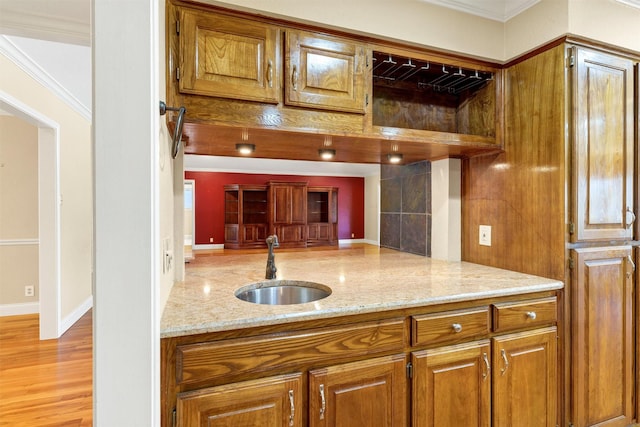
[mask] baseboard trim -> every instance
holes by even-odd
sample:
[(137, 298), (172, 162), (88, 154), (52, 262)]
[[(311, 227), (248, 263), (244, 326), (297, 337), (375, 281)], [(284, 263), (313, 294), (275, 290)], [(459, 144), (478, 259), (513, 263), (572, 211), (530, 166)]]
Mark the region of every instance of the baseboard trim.
[(39, 313), (39, 302), (31, 302), (29, 303), (3, 304), (0, 304), (0, 317), (10, 316), (31, 314), (35, 314)]
[(93, 296), (90, 296), (83, 302), (74, 310), (61, 321), (59, 335), (60, 336), (63, 334), (81, 318), (85, 314), (93, 307)]
[(220, 249), (224, 249), (224, 244), (199, 244), (197, 245), (193, 245), (193, 250), (205, 250)]
[(372, 245), (377, 246), (379, 246), (379, 242), (373, 240), (365, 239), (340, 239), (338, 244), (350, 244), (363, 243)]

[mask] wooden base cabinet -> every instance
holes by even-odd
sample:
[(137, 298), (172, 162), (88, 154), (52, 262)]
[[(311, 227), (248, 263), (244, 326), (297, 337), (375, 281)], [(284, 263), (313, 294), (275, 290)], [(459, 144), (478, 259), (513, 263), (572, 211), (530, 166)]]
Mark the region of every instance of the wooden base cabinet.
[(493, 382), (493, 427), (535, 427), (540, 426), (553, 427), (557, 426), (557, 394), (558, 388), (557, 375), (557, 344), (558, 336), (556, 327), (518, 333), (492, 338)]
[(495, 337), (491, 339), (421, 351), (412, 353), (414, 369), (413, 396), (413, 427), (463, 426), (470, 427), (555, 427), (557, 423), (557, 327), (552, 327)]
[(446, 426), (489, 427), (491, 423), (491, 405), (490, 344), (488, 340), (416, 352), (411, 355), (414, 372), (412, 395), (413, 399), (413, 413), (412, 427), (433, 427)]
[[(308, 373), (308, 393), (302, 393), (303, 374), (297, 373), (235, 383), (179, 394), (177, 398), (176, 415), (177, 427), (185, 427), (209, 425), (235, 427), (241, 426), (252, 427), (301, 427), (305, 425), (312, 427), (405, 427), (407, 415), (406, 393), (407, 383), (405, 354), (394, 355), (313, 370)], [(303, 414), (307, 407), (310, 413)], [(308, 416), (308, 423), (302, 423)]]
[(360, 316), (304, 322), (291, 329), (291, 325), (267, 325), (246, 330), (226, 331), (162, 339), (162, 427), (198, 427), (206, 425), (229, 427), (447, 427), (555, 427), (558, 422), (557, 341), (557, 292), (549, 291), (517, 296), (512, 295), (476, 301), (470, 306), (464, 303), (393, 310), (378, 317), (370, 313)]
[(634, 343), (634, 304), (632, 251), (630, 246), (575, 249), (572, 254), (575, 264), (571, 287), (573, 296), (572, 317), (572, 352), (571, 375), (573, 379), (573, 404), (572, 421), (575, 426), (627, 426), (634, 421), (634, 369), (635, 348)]
[(315, 370), (309, 373), (309, 427), (402, 427), (407, 425), (407, 401), (406, 355), (396, 355)]
[(266, 427), (285, 427), (302, 426), (303, 395), (302, 390), (302, 375), (298, 373), (242, 382), (189, 392), (182, 393), (177, 397), (176, 418), (176, 427), (214, 426), (227, 427), (245, 426)]

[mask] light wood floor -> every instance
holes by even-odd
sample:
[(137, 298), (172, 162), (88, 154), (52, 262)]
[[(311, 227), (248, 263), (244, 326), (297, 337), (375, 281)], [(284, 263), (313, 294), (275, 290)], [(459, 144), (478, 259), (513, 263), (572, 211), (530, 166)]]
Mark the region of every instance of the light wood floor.
[(0, 317), (0, 426), (23, 427), (72, 427), (92, 425), (92, 314), (90, 310), (58, 340), (39, 341), (39, 315), (31, 315)]

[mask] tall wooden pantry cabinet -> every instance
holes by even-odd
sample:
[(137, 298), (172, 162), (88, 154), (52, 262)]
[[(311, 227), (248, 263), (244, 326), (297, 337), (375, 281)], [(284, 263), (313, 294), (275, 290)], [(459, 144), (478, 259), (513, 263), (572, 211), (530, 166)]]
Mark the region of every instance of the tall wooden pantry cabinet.
[[(638, 326), (636, 322), (638, 308), (634, 253), (638, 244), (635, 220), (637, 213), (638, 183), (636, 158), (638, 107), (637, 79), (639, 58), (630, 53), (572, 38), (564, 38), (508, 64), (505, 73), (504, 113), (505, 117), (504, 154), (467, 159), (464, 164), (463, 260), (564, 280), (563, 313), (558, 337), (563, 349), (560, 360), (562, 384), (558, 425), (579, 427), (596, 426), (627, 426), (638, 419)], [(492, 225), (492, 247), (477, 245), (479, 224)]]

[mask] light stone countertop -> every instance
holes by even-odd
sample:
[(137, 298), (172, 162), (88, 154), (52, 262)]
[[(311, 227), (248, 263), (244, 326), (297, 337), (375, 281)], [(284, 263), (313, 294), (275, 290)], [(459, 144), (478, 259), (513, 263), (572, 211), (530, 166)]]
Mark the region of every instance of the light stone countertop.
[(333, 290), (331, 296), (314, 302), (291, 305), (265, 305), (246, 302), (236, 298), (234, 292), (239, 288), (250, 283), (264, 281), (267, 255), (266, 249), (260, 253), (229, 255), (232, 251), (227, 250), (222, 254), (199, 255), (186, 266), (186, 279), (174, 285), (164, 310), (161, 322), (161, 338), (229, 330), (331, 317), (383, 311), (486, 298), (561, 289), (564, 285), (560, 281), (464, 262), (448, 262), (368, 245), (356, 245), (338, 249), (292, 251), (274, 250), (278, 279), (311, 281), (328, 286)]

